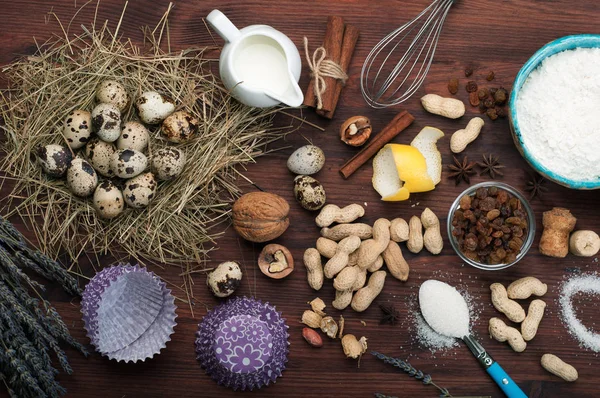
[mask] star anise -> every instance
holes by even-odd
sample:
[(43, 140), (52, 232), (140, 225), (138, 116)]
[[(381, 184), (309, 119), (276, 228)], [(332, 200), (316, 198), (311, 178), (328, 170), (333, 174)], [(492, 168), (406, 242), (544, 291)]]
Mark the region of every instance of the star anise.
[(387, 305), (379, 304), (379, 308), (381, 309), (382, 313), (382, 315), (380, 319), (380, 324), (388, 324), (395, 325), (399, 319), (400, 318), (400, 314), (393, 305)]
[(483, 162), (477, 162), (477, 164), (481, 169), (479, 175), (488, 174), (494, 180), (496, 175), (503, 176), (503, 174), (499, 169), (506, 167), (499, 162), (499, 157), (494, 155), (490, 153), (487, 157), (484, 153), (483, 158)]
[(536, 174), (530, 174), (530, 179), (527, 183), (525, 190), (530, 192), (530, 200), (532, 200), (536, 197), (542, 198), (543, 194), (547, 192), (548, 188), (544, 186), (546, 179)]
[(454, 165), (449, 165), (448, 168), (453, 172), (448, 175), (449, 178), (455, 178), (455, 184), (457, 185), (462, 181), (460, 180), (464, 181), (468, 184), (470, 184), (470, 175), (476, 174), (476, 171), (472, 169), (475, 165), (475, 162), (468, 162), (467, 156), (464, 156), (461, 162), (455, 157), (453, 157), (454, 161)]

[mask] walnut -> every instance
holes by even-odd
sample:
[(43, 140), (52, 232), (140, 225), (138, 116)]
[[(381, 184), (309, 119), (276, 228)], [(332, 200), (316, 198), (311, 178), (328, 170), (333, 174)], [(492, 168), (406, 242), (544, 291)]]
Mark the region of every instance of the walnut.
[(237, 233), (245, 239), (254, 242), (264, 242), (272, 240), (283, 234), (289, 226), (289, 205), (285, 199), (275, 194), (264, 192), (252, 192), (244, 195), (235, 202), (232, 209), (232, 216), (233, 226)]
[(274, 279), (281, 279), (289, 275), (293, 271), (294, 267), (293, 257), (287, 248), (278, 244), (269, 244), (264, 247), (259, 256), (258, 263), (260, 270), (267, 276)]
[(340, 136), (342, 141), (347, 144), (353, 146), (361, 146), (366, 142), (372, 133), (372, 129), (370, 121), (366, 116), (353, 116), (345, 121), (340, 128)]

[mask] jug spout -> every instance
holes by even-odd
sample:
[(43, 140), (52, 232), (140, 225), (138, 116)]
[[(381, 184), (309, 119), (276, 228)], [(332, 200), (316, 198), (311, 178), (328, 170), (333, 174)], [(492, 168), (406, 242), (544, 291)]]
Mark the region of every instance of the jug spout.
[(302, 103), (304, 99), (303, 93), (301, 89), (296, 81), (290, 73), (290, 81), (289, 88), (284, 92), (280, 94), (274, 92), (270, 90), (265, 90), (265, 94), (273, 99), (291, 107), (299, 107)]

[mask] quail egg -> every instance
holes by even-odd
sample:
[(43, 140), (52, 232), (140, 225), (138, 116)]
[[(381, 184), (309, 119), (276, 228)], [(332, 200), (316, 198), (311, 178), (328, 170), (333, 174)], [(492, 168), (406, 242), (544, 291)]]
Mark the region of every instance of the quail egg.
[(217, 297), (227, 297), (234, 293), (234, 292), (240, 284), (242, 279), (242, 272), (238, 263), (233, 261), (228, 261), (219, 264), (215, 270), (208, 274), (207, 279), (207, 284), (212, 292)]
[(145, 126), (140, 123), (130, 121), (125, 124), (116, 143), (117, 149), (131, 149), (143, 152), (148, 145), (149, 139), (149, 133)]
[(175, 111), (175, 103), (167, 97), (155, 91), (149, 91), (143, 93), (137, 100), (135, 105), (138, 111), (139, 117), (144, 123), (151, 124), (158, 124)]
[(118, 150), (112, 155), (110, 164), (113, 172), (117, 177), (124, 178), (132, 178), (138, 175), (144, 171), (148, 164), (147, 157), (142, 153), (138, 151), (130, 149), (125, 149), (123, 150)]
[(67, 185), (71, 192), (76, 195), (82, 197), (87, 197), (93, 193), (98, 183), (98, 179), (97, 174), (93, 167), (85, 160), (81, 158), (76, 158), (72, 160), (70, 165), (67, 170)]
[(173, 113), (162, 122), (162, 131), (168, 141), (175, 143), (180, 143), (188, 140), (199, 131), (199, 123), (197, 119), (187, 112), (183, 111), (179, 111)]
[(323, 152), (319, 147), (312, 145), (306, 145), (299, 148), (290, 155), (287, 162), (287, 167), (292, 173), (302, 175), (309, 175), (316, 174), (323, 166), (325, 162), (325, 156)]
[(303, 175), (299, 175), (294, 180), (294, 193), (297, 200), (304, 209), (311, 210), (317, 210), (323, 207), (326, 202), (326, 196), (324, 188), (319, 181), (309, 176)]
[(119, 138), (121, 131), (120, 127), (121, 119), (120, 111), (115, 104), (101, 103), (94, 108), (91, 115), (92, 117), (92, 125), (98, 137), (104, 141), (109, 142), (114, 142)]
[(114, 183), (109, 180), (105, 180), (97, 186), (94, 192), (93, 199), (93, 205), (100, 217), (106, 219), (111, 219), (116, 217), (123, 212), (125, 204), (122, 192)]
[(155, 196), (157, 185), (153, 173), (148, 172), (128, 180), (125, 183), (123, 193), (126, 204), (134, 208), (142, 208), (147, 206)]
[(126, 109), (129, 103), (130, 99), (125, 87), (121, 84), (114, 80), (106, 80), (101, 83), (98, 87), (96, 91), (96, 99), (101, 103), (106, 103), (115, 105), (121, 113)]
[(186, 161), (186, 157), (184, 152), (177, 148), (167, 147), (158, 150), (153, 156), (151, 162), (151, 167), (152, 171), (156, 176), (158, 180), (170, 180), (178, 176), (183, 170)]
[(72, 149), (78, 149), (84, 146), (88, 141), (91, 134), (91, 129), (92, 125), (90, 112), (84, 110), (78, 109), (69, 114), (66, 118), (63, 124), (63, 134), (69, 145)]
[(114, 144), (102, 141), (98, 137), (94, 137), (86, 144), (85, 151), (85, 157), (97, 172), (103, 176), (108, 177), (113, 177), (114, 174), (110, 166), (110, 163), (112, 156), (116, 151)]
[(68, 168), (68, 167), (72, 160), (72, 154), (70, 150), (62, 145), (54, 144), (50, 144), (45, 146), (40, 146), (37, 150), (37, 159), (44, 172), (53, 177), (60, 177), (64, 175)]

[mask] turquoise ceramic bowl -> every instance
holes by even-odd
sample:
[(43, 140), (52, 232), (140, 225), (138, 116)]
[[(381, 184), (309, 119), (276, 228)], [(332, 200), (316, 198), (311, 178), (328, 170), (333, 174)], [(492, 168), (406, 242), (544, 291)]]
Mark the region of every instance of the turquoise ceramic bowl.
[(519, 127), (519, 116), (517, 110), (516, 103), (519, 92), (531, 72), (546, 58), (562, 51), (578, 48), (595, 48), (600, 47), (600, 35), (592, 34), (583, 34), (579, 35), (567, 36), (555, 40), (547, 44), (538, 50), (524, 65), (517, 74), (509, 100), (509, 117), (512, 136), (517, 148), (526, 161), (537, 171), (545, 177), (561, 185), (574, 189), (585, 190), (600, 189), (600, 179), (580, 181), (565, 178), (553, 171), (548, 169), (542, 165), (533, 157), (522, 139)]

